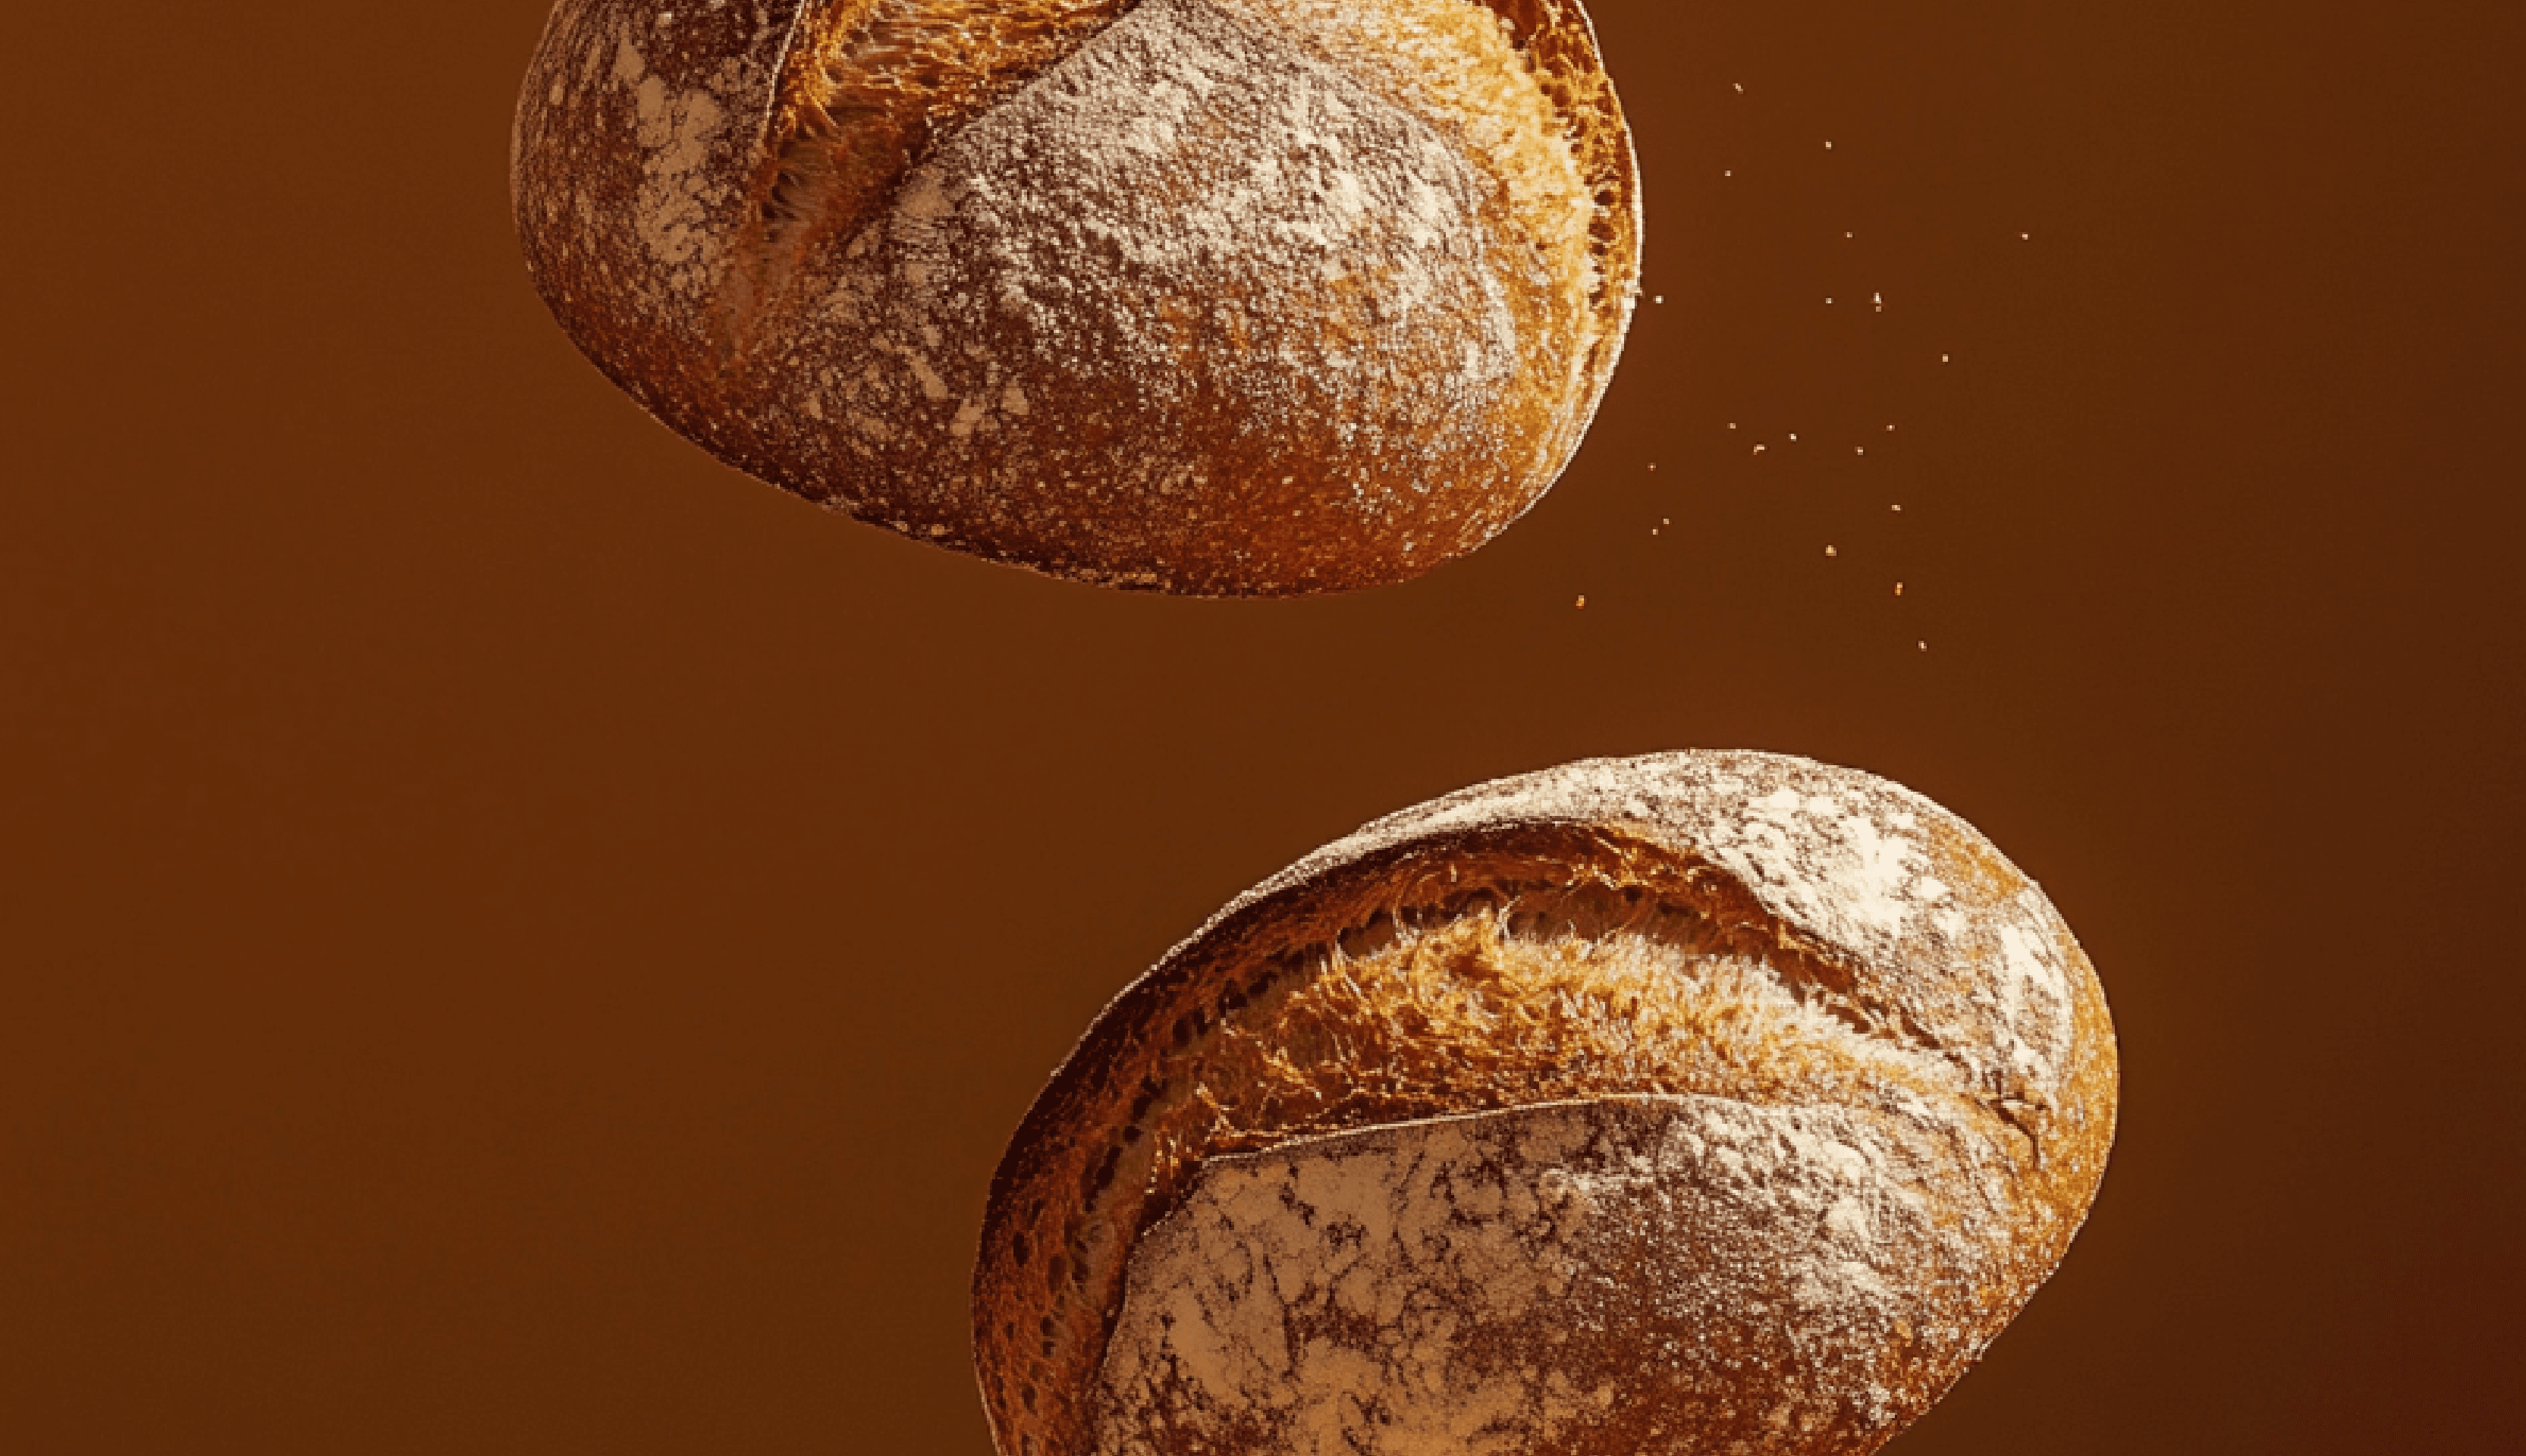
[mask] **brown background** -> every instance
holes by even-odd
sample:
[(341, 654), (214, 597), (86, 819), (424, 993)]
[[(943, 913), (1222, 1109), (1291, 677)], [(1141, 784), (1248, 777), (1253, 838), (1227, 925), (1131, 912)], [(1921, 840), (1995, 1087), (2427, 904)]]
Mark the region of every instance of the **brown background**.
[(2521, 239), (2517, 5), (1600, 4), (1646, 171), (1650, 292), (1592, 440), (1556, 492), (1491, 549), (1401, 589), (1288, 605), (1126, 598), (977, 564), (836, 520), (728, 473), (643, 418), (572, 353), (525, 282), (505, 213), (507, 116), (543, 3), (22, 6), (6, 24), (5, 461), (0, 548), (0, 1440), (12, 1452), (986, 1451), (966, 1361), (963, 1293), (984, 1185), (1007, 1130), (1102, 999), (1233, 892), (1363, 820), (1470, 781), (1591, 754), (1742, 744), (1848, 762), (1913, 784), (1976, 822), (2050, 890), (2102, 969), (2124, 1037), (2124, 1132), (2095, 1219), (2059, 1278), (1899, 1453), (2487, 1451), (2512, 1436), (2520, 1282), (2519, 1020)]

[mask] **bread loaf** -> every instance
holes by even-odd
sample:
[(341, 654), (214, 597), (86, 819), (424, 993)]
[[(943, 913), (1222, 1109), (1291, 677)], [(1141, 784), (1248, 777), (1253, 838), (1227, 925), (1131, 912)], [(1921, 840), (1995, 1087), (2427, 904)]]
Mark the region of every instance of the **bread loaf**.
[(923, 540), (1086, 581), (1209, 596), (1310, 593), (1402, 580), (1482, 544), (1536, 501), (1568, 462), (1611, 374), (1636, 293), (1639, 191), (1626, 130), (1579, 0), (778, 0), (730, 3), (560, 0), (520, 98), (512, 170), (515, 212), (532, 279), (578, 347), (655, 416), (730, 464), (821, 503)]
[(1698, 752), (1587, 762), (1476, 787), (1388, 818), (1308, 857), (1232, 903), (1110, 1004), (1033, 1106), (990, 1187), (973, 1301), (979, 1377), (1002, 1456), (1295, 1456), (1299, 1453), (1865, 1453), (1881, 1446), (1958, 1379), (2062, 1258), (2098, 1186), (2113, 1134), (2118, 1064), (2108, 1011), (2089, 961), (2045, 895), (1970, 827), (1909, 790), (1851, 770), (1759, 753)]

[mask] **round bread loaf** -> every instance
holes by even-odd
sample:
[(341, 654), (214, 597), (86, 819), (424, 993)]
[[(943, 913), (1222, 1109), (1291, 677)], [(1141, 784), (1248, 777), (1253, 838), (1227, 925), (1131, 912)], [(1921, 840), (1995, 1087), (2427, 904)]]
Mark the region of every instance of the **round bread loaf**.
[(1238, 899), (1109, 1005), (1035, 1104), (1003, 1159), (990, 1192), (973, 1296), (979, 1377), (1003, 1456), (1312, 1456), (1316, 1453), (1860, 1453), (1876, 1450), (1957, 1380), (2062, 1258), (2099, 1184), (2113, 1134), (2118, 1064), (2106, 1003), (2087, 958), (2045, 895), (1970, 827), (1913, 792), (1855, 771), (1755, 752), (1698, 752), (1583, 762), (1460, 792), (1384, 820), (1309, 857)]
[(1484, 543), (1536, 501), (1574, 453), (1613, 369), (1637, 290), (1638, 186), (1627, 132), (1579, 0), (762, 0), (752, 3), (560, 0), (520, 98), (513, 161), (513, 202), (532, 279), (578, 347), (658, 418), (730, 464), (821, 503), (921, 539), (1072, 578), (1198, 595), (1298, 594), (1400, 581)]

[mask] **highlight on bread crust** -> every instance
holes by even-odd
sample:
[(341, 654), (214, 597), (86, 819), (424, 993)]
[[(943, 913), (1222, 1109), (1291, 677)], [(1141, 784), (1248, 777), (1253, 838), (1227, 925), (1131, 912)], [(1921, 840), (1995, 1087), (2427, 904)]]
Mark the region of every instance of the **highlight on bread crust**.
[(1534, 503), (1566, 466), (1610, 377), (1637, 292), (1638, 180), (1621, 113), (1579, 0), (811, 0), (673, 9), (627, 0), (560, 0), (521, 93), (513, 159), (513, 199), (531, 276), (575, 343), (659, 419), (734, 466), (838, 510), (936, 543), (1077, 579), (1196, 595), (1270, 595), (1346, 589), (1404, 579), (1482, 544)]
[(1876, 1450), (1957, 1380), (2062, 1258), (2100, 1181), (2114, 1125), (2117, 1058), (2094, 970), (2046, 897), (1972, 828), (1920, 796), (1865, 774), (1763, 753), (1681, 753), (1579, 764), (1467, 790), (1367, 827), (1243, 895), (1116, 999), (1048, 1084), (1012, 1141), (992, 1185), (973, 1295), (978, 1372), (1002, 1456), (1459, 1450), (1856, 1453)]

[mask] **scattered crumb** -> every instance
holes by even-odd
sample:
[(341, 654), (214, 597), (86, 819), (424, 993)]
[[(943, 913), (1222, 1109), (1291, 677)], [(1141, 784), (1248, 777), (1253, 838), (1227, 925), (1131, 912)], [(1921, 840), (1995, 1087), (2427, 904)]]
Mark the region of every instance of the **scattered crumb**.
[(1766, 447), (1762, 444), (1758, 443), (1753, 448), (1752, 453), (1757, 454), (1763, 453)]
[(1838, 556), (1837, 548), (1833, 545), (1829, 544), (1824, 549), (1824, 553), (1829, 557), (1834, 557)]
[(1583, 593), (1576, 597), (1575, 608), (1584, 610), (1587, 604), (1587, 598)]
[(1903, 592), (1903, 583), (1897, 580), (1894, 585), (1894, 594), (1899, 598)]

